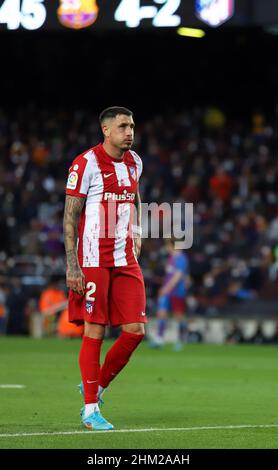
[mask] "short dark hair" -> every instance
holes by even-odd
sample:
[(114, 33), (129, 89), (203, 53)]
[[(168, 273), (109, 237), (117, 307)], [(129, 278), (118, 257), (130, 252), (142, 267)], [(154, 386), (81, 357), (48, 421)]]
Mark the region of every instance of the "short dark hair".
[(124, 107), (113, 106), (113, 107), (106, 108), (106, 109), (101, 112), (99, 116), (99, 119), (100, 125), (105, 119), (110, 118), (114, 118), (118, 115), (120, 114), (122, 115), (133, 116), (133, 112), (128, 109)]

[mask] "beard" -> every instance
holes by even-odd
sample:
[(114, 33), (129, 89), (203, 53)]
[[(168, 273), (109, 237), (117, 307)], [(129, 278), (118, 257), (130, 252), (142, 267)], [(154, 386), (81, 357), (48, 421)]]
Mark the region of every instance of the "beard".
[(122, 151), (126, 151), (130, 149), (132, 146), (133, 142), (129, 143), (123, 143), (121, 147), (120, 147)]

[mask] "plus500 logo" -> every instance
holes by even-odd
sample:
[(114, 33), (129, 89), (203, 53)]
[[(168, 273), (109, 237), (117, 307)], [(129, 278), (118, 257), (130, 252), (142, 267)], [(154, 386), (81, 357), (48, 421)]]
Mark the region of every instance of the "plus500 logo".
[(118, 194), (109, 192), (105, 192), (104, 195), (104, 200), (123, 201), (133, 201), (135, 198), (135, 194), (133, 193), (129, 193), (125, 191), (124, 190), (123, 194)]

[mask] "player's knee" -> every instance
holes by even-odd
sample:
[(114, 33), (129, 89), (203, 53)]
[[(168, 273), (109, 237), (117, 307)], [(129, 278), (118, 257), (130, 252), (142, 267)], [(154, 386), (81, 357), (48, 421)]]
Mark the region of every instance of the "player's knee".
[(143, 323), (139, 323), (135, 324), (123, 325), (122, 330), (126, 332), (135, 334), (140, 335), (145, 335), (145, 328)]
[(85, 321), (84, 330), (84, 336), (87, 336), (91, 338), (98, 339), (103, 339), (104, 337), (105, 332), (105, 328), (104, 326), (99, 324), (89, 323)]
[(137, 328), (135, 333), (133, 334), (144, 335), (145, 335), (145, 328), (143, 324), (142, 326), (140, 326)]

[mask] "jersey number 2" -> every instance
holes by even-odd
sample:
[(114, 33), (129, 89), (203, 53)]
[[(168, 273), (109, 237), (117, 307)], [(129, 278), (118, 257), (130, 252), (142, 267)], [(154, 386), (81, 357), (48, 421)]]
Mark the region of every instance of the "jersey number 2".
[(86, 293), (86, 300), (89, 301), (95, 301), (95, 297), (92, 297), (92, 294), (94, 294), (96, 290), (96, 284), (93, 282), (88, 282), (86, 285), (87, 292)]

